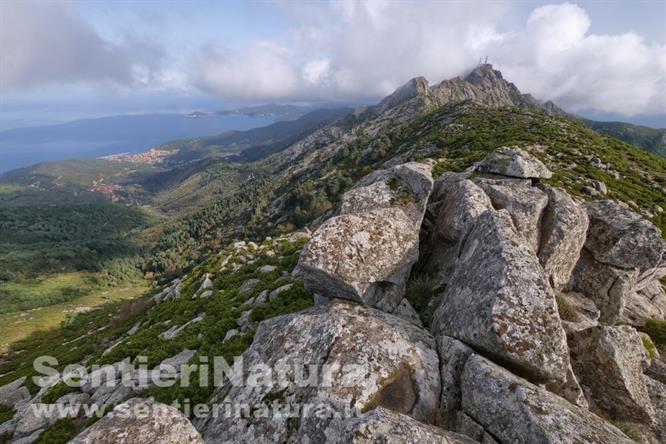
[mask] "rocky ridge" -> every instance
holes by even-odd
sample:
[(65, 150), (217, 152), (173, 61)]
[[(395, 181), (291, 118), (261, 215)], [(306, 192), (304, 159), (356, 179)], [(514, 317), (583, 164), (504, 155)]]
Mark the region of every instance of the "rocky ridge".
[[(280, 385), (254, 387), (223, 385), (211, 393), (210, 402), (262, 406), (277, 400), (289, 406), (318, 405), (332, 415), (270, 416), (235, 418), (211, 416), (192, 423), (175, 410), (164, 410), (174, 417), (167, 424), (158, 419), (109, 415), (84, 431), (72, 442), (172, 442), (295, 442), (364, 443), (385, 437), (390, 442), (412, 442), (418, 439), (444, 443), (583, 442), (662, 442), (666, 417), (663, 360), (645, 348), (650, 338), (636, 331), (650, 319), (664, 320), (666, 296), (658, 280), (663, 276), (664, 241), (654, 227), (638, 215), (611, 201), (583, 202), (541, 182), (551, 176), (548, 168), (526, 149), (502, 148), (464, 173), (447, 173), (434, 180), (431, 173), (432, 162), (410, 162), (370, 173), (344, 195), (338, 212), (312, 232), (295, 233), (288, 242), (306, 242), (292, 273), (314, 295), (315, 307), (255, 323), (253, 312), (284, 294), (295, 284), (283, 279), (264, 290), (262, 277), (277, 273), (276, 256), (286, 240), (268, 240), (263, 244), (237, 242), (217, 261), (221, 270), (178, 279), (150, 299), (155, 307), (190, 300), (203, 304), (215, 297), (222, 275), (232, 276), (250, 265), (255, 275), (239, 282), (230, 294), (244, 301), (234, 329), (227, 330), (223, 344), (257, 330), (243, 357), (246, 364), (312, 366), (326, 375), (313, 386), (302, 387), (293, 370)], [(19, 442), (34, 442), (42, 431), (63, 419), (59, 416), (39, 417), (32, 413), (61, 379), (32, 397), (23, 378), (0, 388), (4, 404), (18, 411), (16, 418), (2, 425)], [(55, 402), (116, 407), (116, 411), (154, 401), (135, 398), (151, 388), (139, 379), (129, 387), (98, 387), (84, 381), (81, 390), (61, 397)], [(435, 314), (430, 318), (412, 308), (416, 301), (407, 284), (423, 275), (429, 275), (433, 294), (425, 305)], [(163, 323), (161, 341), (177, 341), (180, 335), (210, 321), (204, 312), (181, 324)], [(154, 372), (192, 361), (197, 351), (186, 349), (156, 365)], [(104, 351), (103, 356), (123, 356), (123, 346), (139, 328), (139, 323)], [(120, 372), (129, 362), (120, 360), (110, 367)], [(597, 284), (611, 278), (608, 291)]]
[[(581, 299), (596, 309), (595, 293), (576, 293), (586, 249), (603, 244), (597, 255), (617, 259), (614, 263), (645, 277), (653, 283), (659, 276), (665, 243), (649, 223), (635, 214), (623, 216), (631, 223), (616, 223), (617, 212), (599, 212), (595, 208), (613, 206), (613, 202), (582, 203), (560, 190), (537, 183), (550, 177), (550, 170), (524, 150), (502, 149), (466, 173), (445, 175), (433, 182), (426, 197), (405, 186), (403, 200), (390, 196), (402, 187), (393, 180), (395, 168), (372, 173), (342, 199), (357, 199), (356, 205), (342, 205), (340, 214), (323, 223), (314, 233), (302, 253), (296, 272), (315, 295), (316, 308), (260, 325), (260, 334), (246, 354), (270, 362), (283, 357), (286, 350), (293, 356), (307, 356), (310, 363), (375, 362), (372, 376), (382, 383), (352, 382), (352, 387), (322, 387), (304, 393), (289, 387), (281, 395), (294, 404), (314, 396), (335, 410), (351, 404), (363, 420), (383, 408), (394, 412), (395, 417), (374, 416), (387, 429), (396, 430), (398, 442), (433, 426), (462, 434), (479, 442), (629, 442), (637, 438), (644, 442), (662, 442), (665, 412), (662, 407), (665, 386), (645, 372), (652, 364), (643, 339), (632, 325), (616, 326), (613, 318), (590, 319), (584, 326), (565, 322), (557, 308), (561, 300)], [(324, 420), (303, 417), (291, 426), (274, 418), (253, 420), (234, 426), (212, 418), (203, 425), (209, 442), (229, 442), (268, 438), (274, 442), (334, 442), (349, 425), (349, 419)], [(439, 275), (433, 299), (435, 313), (430, 326), (415, 322), (406, 285), (404, 267)], [(399, 228), (377, 218), (377, 212), (392, 208), (395, 221), (414, 216), (413, 209), (425, 207), (426, 211), (419, 211), (413, 221), (425, 216), (420, 227), (420, 262), (416, 263), (413, 250), (416, 239), (406, 247), (396, 240), (396, 232), (413, 233), (408, 223)], [(642, 288), (631, 283), (616, 297), (638, 327), (647, 319), (630, 308)], [(265, 399), (265, 394), (242, 390), (225, 392), (227, 402)], [(656, 312), (666, 307), (666, 298), (662, 289), (645, 311)], [(628, 246), (638, 244), (656, 259), (631, 260), (634, 251)], [(392, 304), (366, 290), (371, 287), (390, 290)], [(419, 167), (424, 183), (430, 183), (427, 162)], [(409, 353), (412, 348), (431, 351), (415, 360)], [(438, 384), (429, 380), (423, 369), (439, 375)], [(504, 189), (500, 196), (486, 190), (490, 185)], [(541, 202), (537, 205), (526, 205), (526, 196)], [(399, 357), (379, 358), (401, 349)], [(568, 317), (586, 316), (575, 309)], [(375, 442), (369, 438), (343, 442)], [(530, 224), (522, 231), (517, 221)], [(347, 335), (361, 342), (353, 346)], [(440, 393), (436, 409), (432, 397)], [(431, 438), (438, 443), (452, 438)]]

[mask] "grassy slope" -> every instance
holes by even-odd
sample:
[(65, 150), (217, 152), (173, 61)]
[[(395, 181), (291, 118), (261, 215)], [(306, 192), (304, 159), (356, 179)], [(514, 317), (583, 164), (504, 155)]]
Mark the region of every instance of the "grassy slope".
[[(144, 293), (147, 289), (147, 283), (140, 281), (123, 287), (109, 288), (96, 288), (83, 296), (58, 304), (45, 306), (18, 313), (12, 313), (0, 314), (0, 353), (7, 351), (11, 344), (26, 338), (35, 332), (57, 329), (66, 318), (78, 310), (85, 310), (118, 301), (136, 298)], [(87, 291), (88, 287), (85, 281), (81, 284), (77, 284), (76, 280), (81, 278), (79, 274), (64, 274), (49, 279), (48, 285), (54, 285), (52, 281), (61, 282), (68, 279), (68, 285), (74, 285)]]
[[(150, 294), (133, 301), (111, 303), (89, 313), (80, 314), (57, 329), (36, 332), (12, 345), (7, 361), (0, 364), (0, 386), (21, 376), (36, 376), (32, 363), (36, 357), (46, 355), (58, 358), (60, 370), (89, 356), (88, 365), (112, 363), (126, 357), (147, 356), (149, 368), (187, 348), (198, 350), (191, 362), (199, 363), (200, 356), (207, 356), (212, 364), (214, 356), (223, 356), (231, 364), (235, 356), (240, 356), (253, 341), (254, 331), (250, 330), (223, 343), (223, 339), (228, 331), (235, 328), (238, 316), (249, 307), (244, 303), (264, 290), (270, 291), (286, 284), (293, 284), (292, 288), (282, 292), (273, 300), (253, 308), (252, 320), (256, 322), (283, 314), (299, 311), (313, 304), (312, 296), (304, 290), (301, 282), (282, 274), (292, 270), (305, 240), (294, 241), (284, 238), (266, 241), (264, 251), (273, 250), (278, 254), (272, 257), (260, 252), (254, 253), (256, 263), (244, 265), (237, 271), (220, 270), (222, 258), (229, 255), (233, 258), (248, 254), (236, 252), (230, 247), (195, 268), (183, 282), (183, 289), (181, 298), (154, 305), (150, 301)], [(166, 403), (187, 399), (194, 403), (208, 403), (214, 389), (211, 383), (207, 388), (194, 383), (189, 387), (154, 388), (130, 397), (154, 397), (158, 401)], [(40, 439), (51, 444), (66, 443), (90, 422), (84, 418), (63, 420), (47, 428)], [(206, 314), (202, 321), (192, 324), (177, 338), (170, 340), (161, 339), (159, 335), (174, 325), (182, 325), (199, 314)], [(191, 299), (199, 287), (204, 273), (214, 273), (214, 294), (208, 298)], [(57, 385), (46, 394), (45, 399), (52, 402), (62, 395), (77, 390)], [(260, 282), (250, 293), (239, 293), (240, 284), (251, 278), (259, 278)], [(275, 272), (263, 273), (257, 269), (268, 264), (276, 266)], [(142, 325), (135, 334), (128, 337), (126, 332), (140, 321)], [(27, 384), (34, 393), (39, 389), (32, 381)], [(104, 354), (104, 350), (117, 343), (112, 352)], [(194, 373), (191, 381), (198, 381), (198, 373)]]
[[(630, 203), (634, 209), (646, 209), (655, 214), (653, 221), (664, 230), (666, 226), (664, 213), (659, 214), (657, 208), (666, 209), (663, 189), (666, 184), (666, 160), (609, 137), (600, 135), (576, 121), (521, 109), (494, 109), (458, 105), (437, 109), (374, 137), (366, 137), (362, 127), (345, 147), (330, 157), (321, 159), (293, 176), (280, 174), (286, 166), (280, 163), (278, 154), (246, 166), (254, 178), (245, 182), (234, 194), (210, 201), (209, 205), (174, 220), (163, 231), (154, 251), (153, 264), (156, 271), (172, 270), (187, 266), (219, 247), (220, 241), (246, 237), (257, 238), (302, 225), (328, 212), (337, 205), (341, 195), (353, 182), (393, 156), (403, 155), (406, 160), (427, 157), (442, 158), (437, 171), (461, 171), (484, 157), (488, 152), (501, 146), (538, 144), (548, 147), (545, 151), (533, 153), (545, 159), (557, 174), (551, 182), (585, 198), (581, 190), (592, 179), (602, 180), (609, 186), (611, 198)], [(619, 180), (591, 165), (590, 157), (596, 157), (622, 175)], [(563, 169), (575, 163), (573, 170)], [(276, 198), (282, 202), (275, 209)]]
[(666, 157), (666, 129), (657, 129), (620, 122), (602, 122), (583, 119), (584, 124), (596, 131), (618, 139), (638, 147), (649, 152), (656, 154), (662, 157)]

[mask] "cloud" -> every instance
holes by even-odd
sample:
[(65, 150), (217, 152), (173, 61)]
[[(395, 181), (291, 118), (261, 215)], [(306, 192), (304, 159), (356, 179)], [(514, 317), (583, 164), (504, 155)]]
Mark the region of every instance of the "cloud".
[(197, 79), (200, 85), (221, 95), (238, 98), (271, 99), (311, 96), (329, 99), (340, 98), (377, 98), (389, 93), (412, 77), (422, 74), (433, 83), (462, 74), (471, 69), (485, 56), (522, 90), (544, 100), (552, 100), (571, 111), (590, 109), (627, 115), (666, 113), (666, 45), (647, 42), (638, 34), (598, 35), (588, 33), (592, 22), (583, 8), (572, 4), (548, 5), (534, 9), (524, 23), (507, 28), (507, 17), (511, 17), (517, 10), (505, 2), (440, 2), (348, 1), (339, 0), (323, 6), (327, 13), (316, 13), (311, 6), (301, 17), (293, 7), (288, 11), (296, 23), (291, 30), (291, 40), (281, 44), (252, 44), (244, 52), (205, 54)]
[(272, 99), (289, 97), (299, 93), (302, 78), (288, 51), (272, 43), (266, 42), (255, 42), (248, 47), (242, 53), (211, 47), (205, 48), (197, 64), (196, 81), (203, 88), (229, 98), (258, 99)]
[(153, 44), (130, 37), (121, 42), (114, 42), (103, 39), (91, 25), (85, 21), (69, 3), (61, 3), (0, 1), (0, 91), (24, 90), (47, 85), (102, 83), (125, 85), (150, 82), (153, 73), (157, 71), (163, 55), (163, 51)]
[(552, 100), (571, 111), (590, 110), (617, 113), (626, 116), (640, 114), (666, 114), (666, 44), (649, 44), (640, 36), (634, 33), (614, 35), (597, 35), (588, 33), (591, 21), (584, 9), (574, 4), (546, 5), (536, 9), (528, 17), (525, 29), (509, 37), (501, 43), (489, 46), (489, 51), (506, 77), (513, 81), (524, 91), (529, 92), (542, 99)]

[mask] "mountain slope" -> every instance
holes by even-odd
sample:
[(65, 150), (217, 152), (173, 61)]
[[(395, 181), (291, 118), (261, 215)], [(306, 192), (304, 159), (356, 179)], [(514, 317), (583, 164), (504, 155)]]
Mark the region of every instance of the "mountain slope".
[[(594, 179), (607, 183), (612, 197), (625, 202), (648, 216), (662, 229), (666, 229), (664, 187), (666, 180), (666, 161), (612, 138), (600, 135), (570, 118), (545, 112), (524, 96), (514, 94), (514, 88), (493, 70), (483, 65), (480, 76), (493, 75), (500, 91), (486, 94), (457, 78), (453, 83), (460, 89), (474, 92), (474, 96), (465, 93), (448, 102), (424, 89), (428, 82), (413, 80), (378, 105), (358, 114), (348, 116), (332, 125), (325, 127), (278, 153), (248, 165), (253, 177), (237, 193), (175, 221), (165, 231), (156, 248), (155, 265), (160, 263), (160, 257), (174, 258), (184, 254), (192, 259), (207, 251), (207, 239), (260, 236), (301, 226), (332, 211), (339, 201), (340, 195), (358, 178), (394, 158), (403, 161), (428, 157), (439, 159), (437, 171), (461, 171), (484, 157), (487, 152), (506, 145), (543, 145), (543, 150), (535, 154), (552, 164), (556, 173), (552, 182), (583, 198), (592, 198), (584, 192)], [(512, 96), (518, 99), (509, 106), (495, 106), (500, 99), (509, 100)], [(446, 92), (456, 89), (447, 84)]]
[(587, 126), (596, 131), (618, 139), (638, 147), (644, 150), (658, 155), (662, 157), (666, 157), (666, 129), (657, 129), (621, 122), (605, 122), (582, 119), (583, 123)]
[[(390, 430), (406, 442), (471, 441), (448, 432), (452, 429), (484, 442), (558, 442), (573, 438), (585, 442), (630, 442), (624, 432), (648, 436), (659, 431), (652, 419), (662, 386), (649, 381), (648, 360), (656, 360), (656, 346), (634, 328), (645, 329), (657, 343), (664, 333), (659, 277), (666, 224), (666, 160), (596, 132), (519, 93), (495, 71), (486, 65), (466, 77), (433, 87), (417, 78), (376, 107), (343, 117), (254, 162), (208, 158), (174, 167), (158, 179), (173, 190), (186, 183), (206, 191), (199, 197), (193, 192), (186, 212), (141, 233), (153, 242), (146, 269), (158, 274), (158, 288), (136, 301), (74, 316), (55, 332), (41, 333), (17, 344), (0, 364), (0, 384), (32, 403), (53, 404), (64, 396), (98, 400), (108, 408), (136, 396), (166, 403), (185, 400), (210, 406), (228, 399), (263, 403), (312, 401), (314, 395), (357, 408), (361, 416), (348, 423), (323, 423), (295, 418), (274, 424), (260, 416), (230, 423), (222, 417), (200, 418), (193, 423), (209, 443), (257, 434), (295, 441), (329, 429), (319, 442), (351, 443), (361, 435), (370, 440)], [(172, 362), (208, 362), (194, 372), (208, 371), (215, 356), (231, 360), (245, 352), (250, 360), (306, 357), (318, 365), (356, 363), (349, 387), (237, 387), (136, 385), (98, 392), (96, 386), (70, 387), (56, 379), (44, 390), (19, 377), (35, 375), (33, 360), (42, 353), (56, 356), (61, 364), (115, 364), (144, 355), (149, 368)], [(26, 421), (18, 403), (0, 410), (8, 421), (7, 430), (17, 438), (34, 432), (50, 443), (67, 441), (94, 422), (82, 415), (44, 423), (43, 430)], [(561, 247), (552, 267), (541, 243), (564, 236), (577, 254)], [(531, 174), (517, 173), (505, 153), (519, 153)], [(92, 427), (104, 436), (114, 436), (107, 417)], [(478, 202), (455, 189), (461, 182), (481, 196)], [(573, 274), (579, 278), (575, 293), (560, 286)], [(319, 239), (300, 254), (310, 232), (300, 227), (310, 227)], [(576, 377), (590, 386), (591, 412)], [(578, 353), (569, 353), (568, 334), (586, 330), (571, 345)], [(593, 230), (572, 215), (588, 214)], [(441, 362), (460, 372), (440, 375)], [(143, 435), (151, 441), (160, 436), (159, 428)], [(450, 202), (453, 215), (437, 210)], [(621, 248), (606, 248), (612, 236)], [(620, 203), (594, 202), (611, 198)], [(615, 387), (606, 391), (599, 381)]]

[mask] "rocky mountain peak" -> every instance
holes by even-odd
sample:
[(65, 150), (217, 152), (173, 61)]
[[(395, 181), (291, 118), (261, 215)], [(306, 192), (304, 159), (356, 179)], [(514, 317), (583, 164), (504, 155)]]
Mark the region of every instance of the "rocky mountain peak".
[(395, 107), (403, 103), (420, 96), (427, 96), (429, 92), (429, 84), (427, 78), (420, 76), (411, 79), (388, 96), (383, 99), (379, 104), (374, 107), (376, 114), (380, 114), (387, 110)]
[[(528, 94), (522, 94), (516, 85), (504, 79), (503, 75), (490, 64), (480, 64), (464, 77), (458, 77), (444, 81), (431, 87), (424, 77), (415, 77), (397, 89), (378, 104), (369, 108), (369, 115), (373, 118), (404, 104), (411, 103), (410, 109), (417, 111), (425, 109), (429, 105), (442, 106), (453, 103), (467, 102), (494, 107), (511, 107), (538, 108), (549, 114), (562, 115), (563, 111), (551, 102), (547, 102), (543, 104)], [(404, 112), (402, 113), (411, 116), (415, 112)]]

